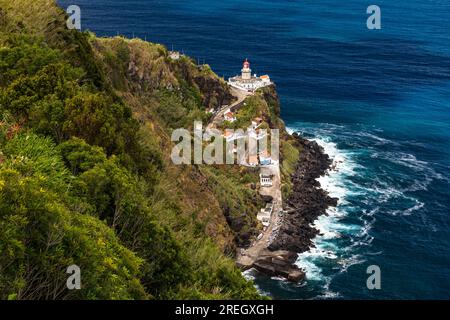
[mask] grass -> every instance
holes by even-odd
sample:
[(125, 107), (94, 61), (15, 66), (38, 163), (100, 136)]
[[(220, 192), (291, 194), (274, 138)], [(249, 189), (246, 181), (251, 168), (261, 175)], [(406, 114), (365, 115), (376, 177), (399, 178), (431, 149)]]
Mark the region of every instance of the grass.
[(290, 139), (285, 141), (281, 141), (281, 157), (282, 161), (281, 165), (282, 187), (283, 199), (287, 199), (292, 191), (292, 187), (291, 176), (295, 171), (300, 154), (300, 151), (298, 147), (293, 144), (295, 144), (295, 140)]

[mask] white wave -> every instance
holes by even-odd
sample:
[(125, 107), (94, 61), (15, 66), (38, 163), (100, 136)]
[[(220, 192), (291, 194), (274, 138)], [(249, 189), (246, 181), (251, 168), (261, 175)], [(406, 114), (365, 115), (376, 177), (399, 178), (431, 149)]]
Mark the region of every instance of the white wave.
[[(311, 139), (320, 145), (333, 162), (331, 168), (322, 176), (317, 179), (321, 186), (331, 197), (338, 198), (338, 206), (327, 208), (327, 215), (320, 216), (312, 225), (321, 233), (313, 239), (314, 247), (307, 251), (298, 255), (296, 265), (305, 271), (307, 281), (318, 281), (323, 283), (323, 294), (317, 297), (326, 299), (339, 297), (339, 293), (328, 290), (334, 275), (325, 275), (323, 268), (329, 268), (334, 265), (338, 266), (340, 272), (345, 272), (350, 266), (364, 262), (361, 256), (352, 254), (354, 246), (369, 245), (374, 238), (368, 234), (375, 219), (371, 219), (370, 223), (361, 218), (362, 226), (355, 224), (349, 224), (342, 221), (351, 212), (360, 209), (351, 206), (347, 199), (354, 195), (364, 195), (368, 192), (366, 188), (351, 182), (350, 178), (357, 175), (365, 169), (353, 161), (355, 153), (345, 150), (340, 150), (329, 137), (319, 137)], [(350, 239), (351, 243), (344, 248), (338, 247), (338, 240), (343, 237)], [(373, 210), (368, 216), (375, 214), (377, 210)], [(295, 132), (291, 128), (288, 132)], [(360, 215), (365, 215), (363, 211)]]
[(359, 231), (361, 227), (357, 225), (350, 224), (340, 223), (341, 217), (339, 216), (329, 216), (331, 215), (326, 216), (322, 216), (318, 217), (316, 221), (311, 226), (315, 228), (321, 233), (317, 240), (321, 240), (323, 239), (328, 240), (332, 239), (341, 238), (343, 233), (350, 234), (354, 234)]
[(402, 165), (412, 169), (418, 172), (421, 172), (425, 170), (429, 169), (429, 167), (428, 162), (418, 160), (414, 155), (410, 154), (395, 152), (386, 152), (387, 156), (386, 159), (394, 163)]
[(404, 191), (392, 186), (387, 182), (380, 179), (381, 178), (377, 176), (373, 178), (373, 183), (372, 187), (366, 187), (366, 190), (370, 193), (375, 197), (376, 202), (381, 203), (385, 203), (389, 201), (394, 198), (404, 198)]
[(321, 268), (318, 266), (321, 261), (338, 259), (337, 253), (339, 250), (330, 240), (340, 238), (343, 233), (352, 233), (358, 231), (358, 226), (340, 223), (340, 220), (348, 214), (340, 208), (346, 204), (346, 196), (350, 193), (346, 186), (346, 177), (355, 174), (354, 169), (356, 166), (347, 153), (338, 149), (336, 144), (328, 139), (321, 139), (317, 138), (312, 140), (316, 141), (323, 149), (333, 162), (331, 169), (328, 170), (326, 174), (317, 179), (323, 189), (328, 192), (331, 197), (338, 198), (338, 206), (329, 208), (326, 215), (321, 216), (313, 223), (313, 227), (319, 230), (320, 234), (313, 241), (315, 247), (306, 252), (299, 254), (296, 264), (305, 271), (307, 280), (323, 281), (330, 282), (329, 278), (324, 276)]
[(400, 143), (391, 140), (380, 137), (372, 133), (371, 133), (364, 131), (362, 131), (355, 134), (359, 136), (359, 137), (372, 139), (378, 145), (384, 145), (389, 144), (394, 146), (398, 146), (399, 144)]
[(246, 280), (252, 281), (255, 280), (255, 270), (253, 269), (250, 269), (243, 271), (242, 274)]
[(327, 290), (325, 290), (325, 292), (321, 295), (318, 296), (317, 299), (336, 299), (341, 297), (341, 295), (340, 293)]
[(329, 217), (342, 218), (346, 216), (347, 214), (347, 212), (343, 210), (342, 210), (338, 207), (331, 207), (327, 209), (327, 213)]
[(341, 236), (338, 232), (334, 230), (334, 221), (332, 221), (330, 217), (322, 216), (320, 216), (313, 224), (312, 226), (318, 230), (323, 238), (328, 240), (329, 239), (339, 238)]
[(370, 156), (373, 158), (381, 159), (414, 171), (414, 174), (409, 174), (408, 177), (413, 176), (419, 175), (422, 177), (419, 179), (414, 179), (410, 186), (401, 191), (407, 192), (422, 191), (426, 191), (430, 183), (434, 180), (444, 180), (449, 181), (446, 177), (440, 173), (435, 171), (430, 163), (418, 159), (413, 155), (408, 153), (396, 152), (375, 152)]
[(421, 209), (425, 206), (425, 203), (421, 202), (416, 199), (414, 199), (415, 201), (415, 205), (405, 210), (396, 210), (391, 212), (391, 215), (398, 216), (396, 215), (408, 216), (414, 214), (412, 213)]
[[(407, 193), (415, 191), (426, 190), (426, 186), (432, 181), (425, 178), (421, 181), (415, 179), (413, 183), (409, 186), (405, 188), (395, 187), (388, 182), (382, 180), (378, 177), (373, 179), (373, 184), (372, 188), (367, 188), (368, 191), (372, 193), (375, 198), (374, 200), (379, 203), (382, 204), (397, 200), (407, 201), (415, 204), (411, 207), (406, 209), (399, 209), (389, 212), (388, 213), (394, 216), (401, 215), (411, 215), (412, 213), (421, 209), (426, 205), (417, 199), (409, 194)], [(369, 213), (365, 213), (366, 216), (373, 215)]]
[(271, 276), (271, 280), (279, 281), (281, 282), (285, 282), (288, 280), (284, 279), (286, 278), (280, 277), (273, 276), (272, 278)]
[(379, 208), (372, 210), (363, 217), (360, 217), (361, 222), (362, 220), (363, 225), (360, 229), (360, 231), (357, 236), (365, 241), (369, 243), (373, 240), (373, 237), (369, 235), (369, 232), (376, 221), (376, 217), (374, 215), (376, 211), (377, 213)]
[(317, 264), (317, 258), (322, 257), (322, 253), (318, 254), (314, 253), (313, 248), (308, 251), (300, 254), (295, 264), (305, 272), (307, 280), (319, 281), (323, 281), (324, 277), (321, 269)]
[(366, 260), (362, 258), (362, 256), (357, 254), (353, 254), (355, 255), (352, 255), (348, 258), (343, 259), (338, 262), (341, 266), (342, 267), (340, 271), (340, 273), (345, 273), (351, 266), (364, 263)]
[(296, 132), (298, 131), (294, 129), (289, 127), (286, 127), (286, 129), (287, 133), (291, 135)]
[(335, 299), (341, 297), (341, 294), (338, 292), (331, 291), (330, 288), (331, 283), (332, 279), (333, 278), (329, 277), (325, 280), (325, 282), (323, 286), (323, 293), (315, 298), (318, 299)]

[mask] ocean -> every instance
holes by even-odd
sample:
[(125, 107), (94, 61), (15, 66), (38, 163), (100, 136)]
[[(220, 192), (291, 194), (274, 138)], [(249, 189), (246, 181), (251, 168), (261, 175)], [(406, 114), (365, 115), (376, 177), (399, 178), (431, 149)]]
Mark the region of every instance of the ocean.
[[(275, 81), (282, 105), (282, 116), (288, 128), (318, 142), (338, 164), (338, 168), (320, 179), (321, 186), (340, 199), (339, 205), (315, 223), (322, 233), (314, 240), (316, 247), (300, 255), (297, 263), (307, 271), (307, 282), (301, 285), (294, 285), (282, 280), (251, 274), (260, 290), (278, 299), (450, 299), (450, 13), (450, 0), (344, 1), (318, 0), (258, 0), (238, 1), (194, 0), (190, 1), (170, 0), (87, 0), (67, 1), (58, 1), (63, 8), (75, 3), (81, 7), (82, 28), (91, 30), (100, 36), (124, 35), (138, 37), (181, 51), (203, 63), (208, 63), (220, 76), (229, 77), (239, 73), (244, 58), (250, 59), (253, 71), (259, 74), (267, 73)], [(381, 30), (369, 30), (366, 25), (368, 6), (373, 4), (381, 8)], [(366, 285), (367, 267), (378, 265), (381, 271), (381, 290), (369, 290)]]

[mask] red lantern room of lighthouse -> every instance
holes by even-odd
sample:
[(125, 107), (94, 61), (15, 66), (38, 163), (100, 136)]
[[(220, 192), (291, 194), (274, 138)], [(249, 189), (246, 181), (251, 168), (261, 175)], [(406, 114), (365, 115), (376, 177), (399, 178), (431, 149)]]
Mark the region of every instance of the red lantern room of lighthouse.
[(242, 75), (242, 80), (251, 80), (251, 74), (250, 63), (247, 58), (245, 61), (243, 63)]

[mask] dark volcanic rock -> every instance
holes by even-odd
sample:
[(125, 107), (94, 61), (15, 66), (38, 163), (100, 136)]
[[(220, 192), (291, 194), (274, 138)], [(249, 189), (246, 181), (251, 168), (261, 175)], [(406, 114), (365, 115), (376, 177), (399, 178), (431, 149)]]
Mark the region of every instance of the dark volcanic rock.
[(306, 251), (312, 246), (312, 239), (320, 232), (310, 225), (321, 215), (326, 214), (326, 209), (330, 206), (336, 206), (338, 199), (332, 198), (322, 189), (316, 179), (323, 175), (330, 166), (332, 162), (322, 149), (316, 142), (307, 140), (302, 138), (294, 133), (299, 145), (303, 148), (294, 174), (292, 175), (293, 191), (290, 197), (286, 202), (288, 207), (293, 209), (285, 218), (277, 238), (274, 240), (269, 248), (271, 250), (287, 250), (299, 253)]
[[(286, 202), (289, 208), (288, 213), (284, 217), (284, 221), (277, 236), (268, 248), (274, 255), (267, 255), (255, 262), (254, 267), (261, 272), (273, 276), (282, 276), (290, 281), (297, 282), (302, 281), (305, 277), (304, 272), (294, 265), (299, 253), (306, 251), (313, 246), (312, 239), (320, 232), (310, 225), (321, 215), (326, 214), (326, 209), (330, 206), (336, 206), (338, 199), (332, 198), (322, 189), (316, 179), (325, 174), (332, 162), (319, 145), (315, 142), (301, 138), (298, 134), (294, 135), (302, 149), (295, 173), (292, 175), (293, 191), (290, 197)], [(279, 252), (284, 252), (280, 258)]]
[(290, 252), (283, 252), (272, 256), (272, 255), (265, 256), (257, 260), (253, 265), (254, 268), (264, 274), (271, 276), (279, 276), (289, 280), (293, 282), (299, 282), (305, 279), (305, 274), (303, 271), (293, 264), (295, 262), (297, 255)]
[(264, 201), (265, 203), (269, 203), (273, 201), (273, 197), (269, 195), (260, 195), (260, 196), (263, 202)]
[(234, 99), (230, 92), (224, 83), (218, 79), (214, 77), (198, 76), (193, 79), (196, 84), (199, 88), (202, 93), (202, 105), (208, 108), (219, 108), (223, 105), (227, 105), (231, 104)]
[(224, 105), (230, 105), (235, 99), (231, 93), (228, 86), (225, 81), (222, 80), (205, 70), (206, 66), (200, 65), (197, 66), (196, 70), (192, 68), (191, 62), (189, 62), (182, 60), (180, 60), (175, 63), (171, 63), (170, 66), (171, 70), (176, 74), (180, 74), (181, 78), (187, 81), (187, 84), (197, 86), (201, 94), (201, 104), (207, 109), (212, 108), (217, 109)]

